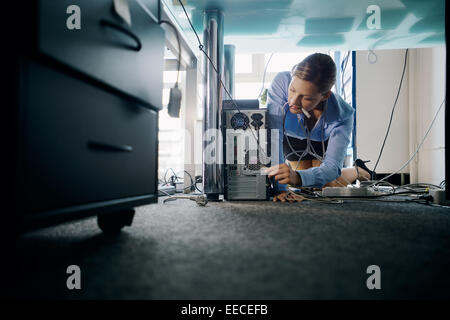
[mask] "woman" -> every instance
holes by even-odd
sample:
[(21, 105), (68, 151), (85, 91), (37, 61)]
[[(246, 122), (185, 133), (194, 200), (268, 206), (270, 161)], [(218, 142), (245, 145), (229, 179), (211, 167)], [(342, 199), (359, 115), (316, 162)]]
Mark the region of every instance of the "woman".
[(273, 201), (287, 202), (287, 184), (300, 186), (321, 188), (325, 186), (335, 187), (348, 185), (357, 179), (364, 180), (374, 179), (375, 173), (369, 170), (359, 158), (355, 162), (355, 167), (342, 169), (353, 126), (354, 110), (342, 98), (331, 91), (336, 79), (336, 66), (331, 57), (325, 54), (315, 53), (307, 57), (293, 68), (291, 72), (281, 72), (276, 75), (267, 93), (267, 107), (269, 114), (270, 128), (279, 130), (278, 152), (272, 152), (272, 164), (278, 164), (267, 169), (267, 174), (276, 181), (274, 185), (276, 193)]

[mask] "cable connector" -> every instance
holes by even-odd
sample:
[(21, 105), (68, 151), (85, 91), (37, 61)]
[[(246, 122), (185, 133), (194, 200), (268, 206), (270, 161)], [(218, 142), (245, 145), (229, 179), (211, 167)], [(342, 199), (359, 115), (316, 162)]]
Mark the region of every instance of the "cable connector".
[(208, 201), (205, 195), (201, 195), (197, 196), (170, 196), (162, 201), (165, 203), (169, 201), (174, 201), (178, 199), (186, 199), (194, 201), (200, 206), (207, 206), (205, 205), (209, 202)]
[(208, 202), (207, 197), (203, 195), (195, 197), (194, 196), (196, 203), (200, 206), (206, 206), (206, 205)]

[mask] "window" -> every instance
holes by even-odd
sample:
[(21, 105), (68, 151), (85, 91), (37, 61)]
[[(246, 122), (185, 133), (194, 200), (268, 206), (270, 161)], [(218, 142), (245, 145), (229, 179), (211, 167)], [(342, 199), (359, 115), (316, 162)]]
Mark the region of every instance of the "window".
[(235, 89), (235, 97), (238, 99), (256, 99), (258, 96), (261, 90), (262, 84), (261, 82), (246, 82), (242, 83), (239, 83), (239, 85), (236, 84)]
[(236, 54), (235, 59), (235, 73), (252, 73), (253, 66), (252, 63), (252, 55), (250, 54)]
[[(275, 53), (273, 54), (269, 64), (267, 67), (267, 72), (273, 72), (277, 73), (281, 71), (291, 71), (294, 65), (295, 65), (301, 61), (306, 57), (313, 52), (298, 52), (296, 53)], [(265, 63), (266, 65), (271, 55), (271, 54), (265, 54)]]

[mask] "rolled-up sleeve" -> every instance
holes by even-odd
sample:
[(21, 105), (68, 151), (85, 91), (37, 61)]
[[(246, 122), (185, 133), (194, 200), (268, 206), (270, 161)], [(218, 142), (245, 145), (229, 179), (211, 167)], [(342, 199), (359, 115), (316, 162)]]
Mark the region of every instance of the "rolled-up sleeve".
[[(287, 88), (289, 84), (289, 76), (286, 76), (286, 73), (278, 73), (275, 77), (267, 93), (267, 108), (269, 115), (269, 126), (271, 130), (271, 164), (272, 166), (283, 163), (285, 162), (282, 145), (283, 141), (283, 120), (284, 114), (283, 107), (287, 100)], [(287, 185), (276, 182), (274, 186), (276, 191), (283, 191), (287, 190)]]
[(346, 154), (347, 148), (350, 142), (350, 136), (353, 126), (353, 116), (350, 116), (349, 118), (336, 124), (331, 130), (327, 149), (325, 159), (319, 167), (315, 167), (304, 170), (297, 170), (302, 180), (302, 186), (306, 186), (320, 188), (326, 184), (335, 180), (341, 175), (341, 171)]

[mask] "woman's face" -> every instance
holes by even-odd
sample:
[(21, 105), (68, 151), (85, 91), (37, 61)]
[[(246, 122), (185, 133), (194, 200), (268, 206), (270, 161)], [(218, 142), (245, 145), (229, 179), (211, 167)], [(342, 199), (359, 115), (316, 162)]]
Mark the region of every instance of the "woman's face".
[(324, 94), (321, 94), (318, 90), (318, 88), (313, 82), (304, 80), (294, 76), (291, 81), (289, 86), (288, 99), (289, 108), (291, 113), (297, 114), (302, 113), (301, 108), (303, 108), (309, 112), (311, 111), (330, 96), (331, 91)]

